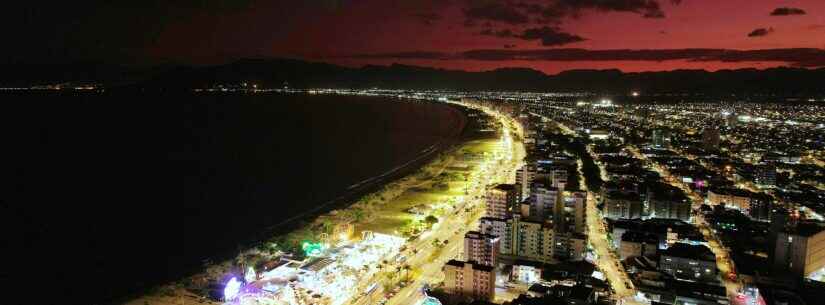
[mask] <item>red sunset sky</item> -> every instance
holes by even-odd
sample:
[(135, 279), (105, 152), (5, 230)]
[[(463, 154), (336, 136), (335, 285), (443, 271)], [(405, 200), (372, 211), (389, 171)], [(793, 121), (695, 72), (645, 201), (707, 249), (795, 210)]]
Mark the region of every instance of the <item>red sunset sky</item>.
[[(35, 17), (21, 19), (24, 24), (47, 14), (58, 22), (51, 25), (32, 24), (34, 31), (48, 43), (42, 48), (34, 47), (43, 41), (24, 38), (16, 53), (35, 53), (67, 60), (95, 56), (124, 61), (147, 63), (217, 64), (247, 57), (290, 57), (348, 65), (404, 63), (453, 69), (487, 70), (499, 67), (530, 67), (549, 73), (582, 68), (618, 68), (625, 71), (669, 70), (682, 68), (715, 70), (725, 68), (792, 66), (816, 67), (825, 65), (825, 1), (817, 0), (520, 0), (509, 1), (459, 0), (264, 1), (253, 0), (214, 5), (207, 1), (183, 1), (172, 6), (161, 1), (149, 1), (133, 8), (94, 5), (66, 8), (71, 14), (32, 12)], [(715, 56), (695, 55), (663, 58), (657, 51), (694, 48), (736, 50), (770, 50), (768, 54), (734, 54), (721, 61)], [(522, 51), (550, 50), (577, 48), (576, 59), (559, 59), (556, 55), (522, 61)], [(472, 50), (504, 51), (508, 56), (491, 59), (466, 58), (464, 52)], [(590, 54), (589, 50), (645, 49), (646, 55), (629, 55), (624, 52)], [(797, 48), (813, 49), (800, 52)]]

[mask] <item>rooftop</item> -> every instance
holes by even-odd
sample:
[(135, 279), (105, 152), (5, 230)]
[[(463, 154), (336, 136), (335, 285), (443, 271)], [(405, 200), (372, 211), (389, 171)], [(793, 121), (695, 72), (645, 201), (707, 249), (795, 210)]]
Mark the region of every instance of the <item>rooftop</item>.
[(467, 264), (471, 264), (473, 269), (475, 270), (479, 270), (488, 272), (492, 272), (494, 268), (495, 267), (480, 264), (474, 261), (471, 261), (467, 262), (453, 259), (449, 261), (444, 265), (447, 265), (460, 268), (464, 268)]
[(469, 238), (472, 239), (494, 239), (498, 238), (497, 236), (490, 234), (486, 234), (476, 231), (468, 231), (465, 235), (465, 239)]
[(314, 259), (313, 259), (303, 266), (302, 265), (301, 269), (309, 271), (316, 272), (323, 269), (331, 264), (335, 262), (336, 261), (328, 257), (319, 257)]
[(590, 298), (593, 294), (595, 289), (587, 287), (583, 285), (575, 285), (577, 286), (573, 286), (571, 291), (570, 298), (580, 300), (586, 300)]
[(516, 186), (513, 184), (499, 184), (494, 187), (495, 190), (504, 191), (511, 191), (516, 190)]
[(730, 195), (742, 197), (757, 198), (761, 198), (768, 195), (753, 192), (743, 189), (734, 188), (726, 187), (713, 187), (708, 191), (721, 195)]
[(613, 190), (614, 191), (609, 191), (606, 195), (606, 199), (621, 200), (636, 201), (640, 201), (640, 197), (637, 193), (633, 192), (625, 192)]
[(678, 188), (661, 182), (648, 184), (648, 195), (651, 200), (663, 200), (681, 202), (686, 202), (688, 199), (682, 190)]
[(815, 222), (799, 222), (796, 226), (793, 232), (798, 235), (806, 237), (810, 237), (818, 234), (825, 231), (825, 223)]
[(694, 245), (683, 243), (676, 243), (665, 250), (661, 251), (661, 256), (667, 256), (684, 258), (707, 261), (715, 261), (716, 260), (715, 256), (711, 250), (707, 246), (701, 245)]
[(643, 242), (648, 243), (657, 244), (659, 240), (656, 235), (641, 231), (629, 231), (622, 234), (621, 239), (622, 241), (635, 242), (639, 242), (639, 243)]

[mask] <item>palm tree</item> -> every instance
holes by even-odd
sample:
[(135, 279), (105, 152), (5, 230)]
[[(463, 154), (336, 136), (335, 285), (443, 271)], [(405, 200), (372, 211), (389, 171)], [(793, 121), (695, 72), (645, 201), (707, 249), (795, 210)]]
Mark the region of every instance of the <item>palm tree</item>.
[(409, 273), (411, 270), (411, 266), (409, 264), (405, 264), (403, 267), (403, 269), (405, 272), (405, 278), (408, 279), (409, 277)]

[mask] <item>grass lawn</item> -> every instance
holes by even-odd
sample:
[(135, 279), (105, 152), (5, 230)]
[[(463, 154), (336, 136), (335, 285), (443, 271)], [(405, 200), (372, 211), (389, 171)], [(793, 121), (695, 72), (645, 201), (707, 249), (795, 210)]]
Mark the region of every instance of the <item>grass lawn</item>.
[[(434, 177), (421, 182), (418, 186), (409, 188), (380, 208), (374, 217), (368, 221), (356, 224), (356, 231), (368, 230), (380, 233), (395, 234), (397, 229), (403, 226), (406, 220), (416, 219), (417, 215), (406, 212), (409, 208), (423, 204), (443, 203), (455, 197), (464, 195), (464, 189), (470, 184), (459, 177), (465, 174), (469, 174), (477, 168), (479, 161), (467, 161), (463, 162), (457, 161), (465, 152), (480, 153), (489, 151), (498, 146), (498, 140), (476, 140), (466, 143), (459, 149), (450, 153), (449, 160), (444, 166), (437, 174), (446, 173), (449, 178), (443, 181), (449, 186), (445, 189), (433, 188)], [(467, 165), (466, 169), (454, 166), (460, 163)], [(431, 211), (426, 213), (422, 217), (428, 216)]]

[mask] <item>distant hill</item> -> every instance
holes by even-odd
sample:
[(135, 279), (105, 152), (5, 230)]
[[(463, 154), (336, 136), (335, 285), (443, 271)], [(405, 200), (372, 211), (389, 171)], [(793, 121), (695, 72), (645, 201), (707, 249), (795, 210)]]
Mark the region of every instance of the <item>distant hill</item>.
[(146, 89), (181, 89), (209, 87), (220, 84), (256, 83), (263, 87), (280, 87), (286, 85), (295, 88), (327, 87), (336, 88), (454, 89), (473, 90), (590, 91), (611, 93), (625, 93), (636, 90), (648, 93), (682, 93), (715, 95), (724, 94), (774, 94), (788, 96), (825, 95), (825, 68), (814, 69), (786, 68), (722, 70), (713, 72), (702, 70), (679, 70), (660, 72), (623, 73), (619, 70), (572, 70), (553, 75), (548, 75), (536, 70), (525, 68), (505, 68), (482, 72), (471, 72), (395, 64), (388, 66), (368, 65), (357, 69), (330, 64), (291, 59), (243, 59), (228, 64), (202, 67), (184, 66), (169, 66), (147, 70), (132, 69), (116, 66), (94, 65), (76, 65), (60, 67), (56, 70), (41, 66), (34, 69), (18, 66), (11, 71), (24, 71), (12, 75), (8, 74), (0, 76), (1, 84), (41, 81), (90, 81), (120, 85), (129, 80), (130, 86)]

